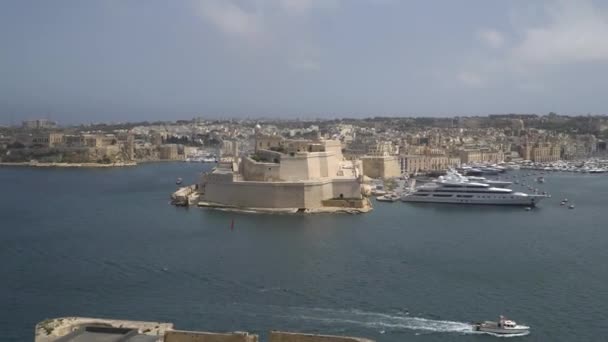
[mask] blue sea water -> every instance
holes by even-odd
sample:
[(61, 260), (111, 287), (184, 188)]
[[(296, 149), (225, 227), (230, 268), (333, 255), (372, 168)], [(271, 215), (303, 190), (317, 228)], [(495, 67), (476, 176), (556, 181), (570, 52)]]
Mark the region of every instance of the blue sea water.
[[(45, 318), (64, 316), (87, 316), (175, 322), (177, 328), (216, 331), (242, 330), (263, 335), (271, 329), (360, 336), (382, 341), (491, 341), (498, 337), (472, 333), (466, 322), (493, 319), (502, 314), (532, 326), (532, 334), (515, 340), (536, 341), (600, 341), (608, 338), (608, 175), (588, 175), (556, 173), (545, 175), (547, 183), (535, 185), (554, 195), (532, 211), (508, 207), (476, 207), (399, 203), (376, 203), (374, 212), (364, 215), (280, 215), (240, 214), (196, 208), (178, 208), (167, 204), (177, 177), (183, 177), (185, 183), (194, 181), (203, 164), (169, 163), (118, 169), (52, 169), (0, 168), (0, 328), (4, 341), (33, 341), (34, 325)], [(565, 196), (577, 206), (572, 211), (558, 204)], [(525, 171), (508, 173), (522, 177)]]

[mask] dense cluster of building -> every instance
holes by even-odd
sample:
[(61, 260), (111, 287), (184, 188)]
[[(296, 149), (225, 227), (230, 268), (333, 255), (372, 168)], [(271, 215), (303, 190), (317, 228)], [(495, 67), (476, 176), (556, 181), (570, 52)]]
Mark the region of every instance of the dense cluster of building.
[(314, 149), (320, 148), (320, 141), (338, 141), (331, 149), (340, 152), (340, 159), (360, 161), (362, 173), (373, 178), (438, 171), (464, 164), (491, 164), (512, 161), (550, 162), (560, 160), (582, 159), (605, 153), (608, 128), (608, 119), (604, 116), (570, 117), (551, 113), (547, 115), (492, 115), (485, 117), (430, 118), (381, 118), (301, 121), (297, 120), (206, 120), (196, 119), (184, 121), (112, 125), (102, 124), (85, 126), (61, 127), (49, 120), (28, 120), (20, 127), (0, 128), (0, 162), (11, 162), (36, 160), (62, 162), (102, 162), (164, 160), (191, 160), (196, 156), (212, 156), (217, 160), (243, 160), (242, 164), (251, 163), (251, 154), (264, 155), (263, 150), (292, 148), (300, 143)]

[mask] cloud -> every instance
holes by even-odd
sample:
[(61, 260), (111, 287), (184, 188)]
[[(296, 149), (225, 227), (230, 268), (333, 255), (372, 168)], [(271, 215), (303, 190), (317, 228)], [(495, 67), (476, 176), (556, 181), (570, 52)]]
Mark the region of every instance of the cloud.
[(244, 38), (252, 42), (262, 39), (265, 32), (262, 19), (258, 12), (250, 12), (246, 11), (241, 7), (229, 0), (203, 0), (199, 2), (199, 8), (201, 16), (222, 32), (226, 34)]
[[(514, 33), (508, 36), (492, 28), (480, 29), (474, 36), (484, 44), (482, 48), (474, 51), (464, 63), (455, 67), (457, 80), (464, 85), (477, 87), (487, 85), (491, 82), (510, 82), (521, 90), (529, 92), (539, 92), (547, 89), (547, 79), (564, 70), (564, 66), (573, 66), (584, 63), (599, 62), (608, 62), (608, 14), (588, 1), (581, 0), (576, 2), (560, 1), (542, 4), (537, 11), (515, 11), (511, 19), (514, 23), (511, 31)], [(509, 47), (505, 44), (509, 40)]]
[(532, 93), (539, 93), (545, 91), (545, 87), (543, 84), (530, 82), (525, 82), (521, 84), (519, 84), (519, 89), (525, 92)]
[(561, 1), (544, 9), (548, 20), (548, 25), (529, 28), (525, 29), (522, 41), (514, 47), (511, 53), (511, 58), (524, 64), (561, 64), (598, 61), (608, 61), (608, 15), (595, 7), (590, 2), (582, 1), (571, 2), (567, 1)]
[(467, 86), (474, 87), (479, 87), (483, 85), (484, 84), (483, 80), (479, 74), (475, 72), (467, 71), (462, 71), (457, 74), (457, 79), (463, 84)]
[(318, 60), (308, 59), (301, 59), (299, 60), (293, 60), (288, 63), (289, 67), (295, 70), (304, 71), (319, 71), (321, 68), (320, 62)]
[(504, 39), (503, 35), (499, 32), (495, 30), (491, 29), (483, 29), (478, 32), (478, 36), (481, 41), (488, 46), (496, 49), (501, 48), (504, 44)]
[(303, 42), (299, 42), (297, 46), (293, 46), (289, 53), (288, 58), (288, 66), (292, 69), (298, 71), (317, 71), (321, 69), (321, 49), (317, 45), (310, 43)]
[[(339, 7), (340, 0), (194, 0), (197, 6), (202, 19), (221, 33), (235, 39), (239, 43), (243, 41), (247, 42), (246, 50), (261, 51), (257, 56), (264, 55), (267, 61), (274, 60), (278, 63), (282, 63), (292, 70), (303, 71), (318, 71), (321, 67), (320, 57), (321, 53), (313, 27), (308, 19), (317, 10), (333, 10)], [(236, 53), (242, 53), (241, 49)]]
[(339, 0), (279, 0), (280, 5), (283, 10), (289, 14), (302, 14), (308, 12), (313, 9), (334, 9), (339, 7)]

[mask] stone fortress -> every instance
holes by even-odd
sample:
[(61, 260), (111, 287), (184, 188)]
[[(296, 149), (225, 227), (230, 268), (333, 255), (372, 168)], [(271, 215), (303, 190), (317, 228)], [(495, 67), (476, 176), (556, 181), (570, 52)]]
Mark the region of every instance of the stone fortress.
[(344, 160), (340, 140), (291, 140), (275, 135), (257, 134), (255, 140), (255, 150), (253, 154), (236, 159), (232, 162), (220, 163), (213, 171), (203, 175), (198, 186), (199, 206), (235, 208), (259, 210), (278, 210), (307, 212), (340, 211), (363, 212), (371, 209), (369, 202), (362, 194), (361, 186), (362, 178), (360, 163)]

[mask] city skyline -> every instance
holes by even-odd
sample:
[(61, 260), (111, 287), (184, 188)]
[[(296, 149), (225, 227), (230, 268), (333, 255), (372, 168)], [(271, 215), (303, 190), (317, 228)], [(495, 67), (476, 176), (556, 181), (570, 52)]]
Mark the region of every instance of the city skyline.
[(488, 3), (483, 1), (414, 3), (387, 0), (347, 1), (310, 0), (238, 1), (195, 0), (180, 2), (97, 1), (84, 4), (74, 1), (7, 1), (0, 5), (0, 36), (5, 53), (0, 61), (0, 125), (47, 117), (63, 124), (189, 119), (195, 117), (221, 118), (225, 117), (314, 118), (393, 116), (454, 116), (520, 113), (585, 115), (607, 113), (602, 91), (608, 84), (608, 49), (603, 41), (608, 32), (607, 6), (598, 1), (544, 1), (532, 3)]

